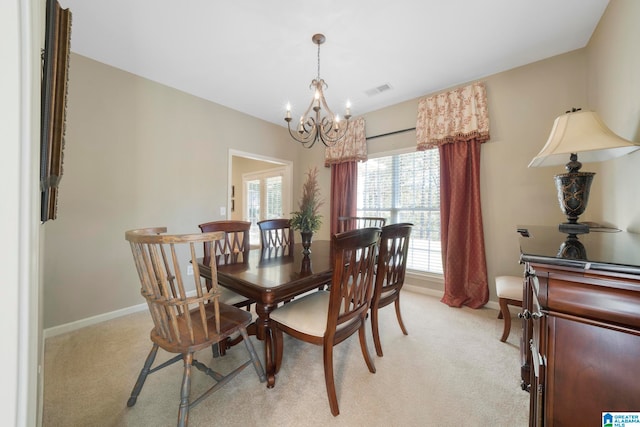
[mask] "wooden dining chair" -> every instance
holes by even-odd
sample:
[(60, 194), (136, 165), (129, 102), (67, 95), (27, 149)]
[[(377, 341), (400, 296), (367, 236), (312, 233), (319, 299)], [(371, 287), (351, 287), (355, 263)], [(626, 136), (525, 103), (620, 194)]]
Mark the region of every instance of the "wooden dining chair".
[(375, 269), (375, 256), (380, 234), (380, 228), (366, 228), (338, 234), (332, 236), (333, 264), (333, 275), (330, 290), (311, 293), (273, 310), (270, 316), (273, 323), (275, 343), (275, 373), (280, 369), (283, 355), (283, 332), (298, 339), (323, 347), (325, 382), (331, 413), (336, 417), (339, 413), (334, 378), (333, 347), (358, 331), (361, 350), (369, 371), (375, 374), (375, 367), (368, 350), (365, 333), (365, 324), (373, 289), (373, 277)]
[(365, 217), (339, 216), (338, 219), (338, 232), (343, 232), (355, 229), (371, 227), (375, 227), (382, 228), (386, 223), (386, 219), (381, 217)]
[(261, 240), (261, 246), (263, 250), (276, 250), (277, 252), (282, 251), (282, 254), (290, 255), (293, 253), (294, 237), (294, 232), (289, 219), (280, 218), (278, 219), (271, 219), (260, 221), (257, 224), (260, 230)]
[[(209, 258), (213, 256), (217, 266), (236, 264), (247, 264), (250, 247), (250, 222), (233, 220), (220, 220), (197, 225), (202, 232), (224, 232), (224, 238), (213, 243), (204, 242), (204, 262), (209, 264)], [(256, 302), (220, 285), (219, 289), (221, 302), (250, 310), (250, 306)], [(213, 356), (225, 355), (227, 349), (237, 344), (242, 340), (242, 336), (238, 335), (218, 343), (212, 347)], [(255, 335), (255, 324), (249, 326), (249, 334)], [(211, 289), (211, 281), (206, 279), (207, 288)]]
[(406, 223), (399, 223), (386, 226), (382, 228), (379, 249), (374, 289), (371, 307), (371, 324), (373, 337), (377, 355), (381, 357), (383, 356), (379, 333), (379, 318), (378, 313), (379, 309), (392, 303), (395, 304), (396, 316), (400, 327), (404, 335), (409, 335), (402, 320), (400, 308), (400, 292), (404, 284), (410, 235), (414, 224)]
[[(188, 426), (189, 410), (208, 396), (219, 389), (252, 363), (261, 383), (266, 380), (264, 370), (245, 329), (252, 321), (251, 313), (219, 301), (221, 295), (215, 279), (209, 289), (199, 274), (196, 245), (206, 242), (213, 244), (225, 238), (223, 232), (177, 235), (165, 235), (166, 227), (129, 230), (124, 235), (130, 244), (141, 285), (141, 293), (146, 300), (154, 325), (150, 335), (152, 346), (127, 403), (129, 407), (134, 406), (148, 375), (181, 360), (184, 364), (177, 426)], [(243, 336), (249, 358), (227, 374), (217, 372), (195, 359), (195, 353), (227, 338), (235, 333)], [(190, 396), (192, 366), (214, 379), (214, 384), (196, 399)], [(178, 355), (169, 360), (152, 368), (159, 348)], [(193, 277), (183, 277), (182, 271), (188, 264), (182, 255), (187, 255), (194, 269)], [(215, 261), (211, 259), (212, 278), (217, 276)], [(191, 291), (189, 284), (195, 288)]]
[[(251, 223), (246, 221), (226, 220), (221, 221), (213, 221), (197, 225), (203, 233), (210, 232), (224, 232), (224, 238), (213, 243), (205, 242), (204, 247), (204, 262), (208, 263), (209, 257), (213, 256), (217, 266), (242, 263), (247, 263), (250, 246), (250, 231)], [(227, 304), (249, 308), (253, 301), (226, 288), (220, 286), (221, 296), (220, 300)], [(211, 282), (207, 279), (207, 288), (211, 289)]]
[(224, 239), (215, 242), (213, 246), (214, 250), (211, 250), (211, 245), (206, 244), (204, 249), (205, 251), (204, 255), (207, 257), (213, 254), (216, 258), (216, 266), (229, 264), (246, 263), (248, 260), (248, 252), (250, 249), (250, 231), (251, 223), (246, 221), (228, 220), (223, 220), (219, 221), (213, 221), (197, 225), (203, 233), (210, 232), (221, 231), (225, 233)]

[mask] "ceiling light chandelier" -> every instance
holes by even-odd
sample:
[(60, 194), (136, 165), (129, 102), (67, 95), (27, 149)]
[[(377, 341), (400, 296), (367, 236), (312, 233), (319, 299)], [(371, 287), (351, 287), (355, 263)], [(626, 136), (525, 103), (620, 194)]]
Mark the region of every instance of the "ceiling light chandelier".
[[(349, 101), (347, 104), (344, 118), (346, 119), (341, 121), (339, 115), (333, 113), (328, 106), (322, 90), (328, 87), (326, 83), (320, 77), (320, 45), (324, 43), (326, 39), (323, 34), (315, 34), (312, 38), (313, 43), (318, 45), (318, 73), (316, 78), (311, 81), (310, 88), (314, 90), (314, 96), (308, 108), (301, 117), (296, 131), (292, 131), (291, 126), (291, 107), (288, 103), (285, 120), (291, 137), (302, 144), (307, 148), (311, 148), (319, 139), (325, 146), (330, 147), (339, 142), (345, 135), (349, 125), (349, 119), (351, 118)], [(326, 111), (326, 115), (321, 117), (321, 111), (323, 107)]]

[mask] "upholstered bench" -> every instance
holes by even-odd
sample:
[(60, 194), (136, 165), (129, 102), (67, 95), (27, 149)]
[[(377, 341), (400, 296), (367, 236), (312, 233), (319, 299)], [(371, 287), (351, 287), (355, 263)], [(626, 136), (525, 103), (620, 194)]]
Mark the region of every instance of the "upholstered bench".
[(504, 318), (504, 328), (502, 336), (500, 340), (505, 343), (510, 333), (511, 323), (511, 316), (508, 307), (510, 305), (522, 307), (523, 291), (523, 278), (516, 276), (497, 276), (495, 280), (496, 286), (496, 290), (499, 301), (500, 310), (498, 318)]

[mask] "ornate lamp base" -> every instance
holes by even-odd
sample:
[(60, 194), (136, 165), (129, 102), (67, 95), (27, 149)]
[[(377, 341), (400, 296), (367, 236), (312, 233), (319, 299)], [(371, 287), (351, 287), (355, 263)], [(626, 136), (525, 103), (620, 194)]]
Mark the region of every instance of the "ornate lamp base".
[(584, 213), (587, 205), (591, 184), (595, 173), (589, 172), (570, 172), (562, 174), (555, 175), (555, 180), (560, 208), (567, 217), (568, 221), (559, 225), (560, 231), (574, 234), (585, 233), (589, 232), (589, 226), (577, 222), (579, 216)]
[(582, 243), (579, 240), (576, 234), (569, 234), (566, 239), (561, 245), (557, 255), (558, 258), (578, 260), (587, 260), (587, 256), (586, 249)]

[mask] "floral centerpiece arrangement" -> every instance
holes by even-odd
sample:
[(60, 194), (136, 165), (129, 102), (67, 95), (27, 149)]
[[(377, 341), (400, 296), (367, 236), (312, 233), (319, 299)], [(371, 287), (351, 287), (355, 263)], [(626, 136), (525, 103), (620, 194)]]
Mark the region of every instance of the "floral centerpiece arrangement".
[(292, 213), (290, 222), (293, 229), (301, 231), (303, 248), (305, 253), (308, 253), (313, 233), (319, 229), (322, 223), (321, 219), (322, 217), (319, 213), (319, 209), (323, 203), (320, 194), (320, 190), (317, 179), (318, 169), (314, 167), (307, 172), (307, 177), (303, 187), (302, 197), (299, 202), (299, 210)]

